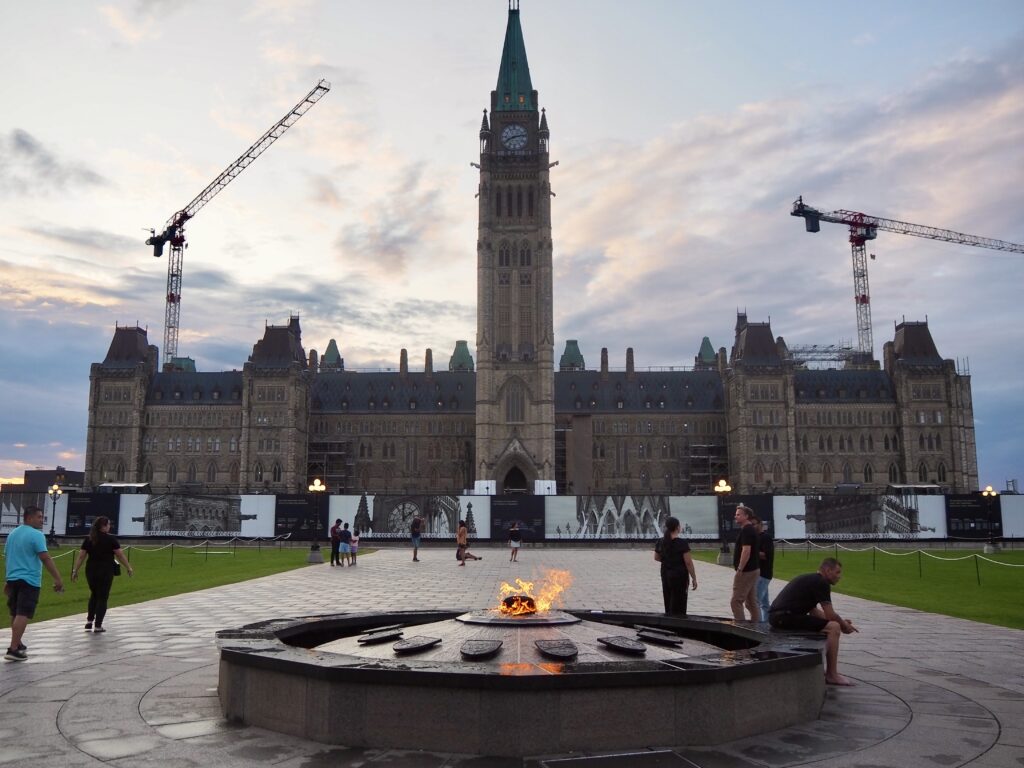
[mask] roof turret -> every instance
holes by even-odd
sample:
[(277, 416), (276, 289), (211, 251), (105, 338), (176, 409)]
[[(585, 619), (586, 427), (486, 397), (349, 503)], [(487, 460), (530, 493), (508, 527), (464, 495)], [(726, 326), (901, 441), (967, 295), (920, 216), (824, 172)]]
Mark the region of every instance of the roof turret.
[(474, 361), (472, 355), (470, 354), (466, 340), (457, 340), (455, 349), (450, 359), (449, 366), (449, 371), (454, 372), (459, 371), (470, 372), (474, 372)]
[(585, 370), (585, 361), (579, 348), (577, 340), (567, 340), (564, 351), (559, 362), (559, 370), (563, 371), (572, 370)]

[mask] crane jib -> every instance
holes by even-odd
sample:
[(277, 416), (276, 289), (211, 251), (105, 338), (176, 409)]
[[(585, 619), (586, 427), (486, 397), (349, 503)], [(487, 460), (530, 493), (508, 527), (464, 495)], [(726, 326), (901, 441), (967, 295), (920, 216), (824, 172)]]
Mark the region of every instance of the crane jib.
[(165, 243), (171, 243), (171, 254), (169, 259), (166, 298), (164, 346), (165, 368), (173, 365), (173, 361), (177, 356), (177, 342), (180, 311), (183, 249), (187, 247), (183, 225), (190, 219), (279, 138), (331, 89), (330, 83), (322, 78), (312, 90), (221, 173), (188, 204), (171, 217), (159, 235), (153, 229), (145, 244), (152, 246), (154, 257), (161, 257)]

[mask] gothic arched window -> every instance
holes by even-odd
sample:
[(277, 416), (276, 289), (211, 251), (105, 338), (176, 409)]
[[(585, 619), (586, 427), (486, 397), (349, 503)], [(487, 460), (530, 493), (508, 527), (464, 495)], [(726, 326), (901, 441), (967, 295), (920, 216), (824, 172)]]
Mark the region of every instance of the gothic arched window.
[(516, 380), (512, 380), (508, 384), (505, 397), (506, 401), (506, 423), (520, 423), (524, 421), (525, 413), (525, 393), (522, 383)]
[(754, 481), (755, 483), (759, 484), (764, 482), (764, 467), (760, 462), (756, 462), (753, 469)]
[(496, 186), (495, 191), (495, 217), (501, 217), (502, 213), (502, 191), (500, 186)]
[(829, 463), (826, 462), (823, 466), (821, 471), (822, 477), (822, 482), (825, 484), (832, 484), (832, 469)]
[(944, 463), (940, 462), (937, 467), (937, 478), (938, 482), (942, 483), (946, 482), (947, 478), (947, 474), (946, 469)]
[(115, 477), (117, 482), (123, 482), (125, 478), (125, 467), (122, 462), (118, 462), (115, 469)]
[(527, 267), (532, 266), (532, 256), (530, 247), (527, 241), (523, 241), (520, 246), (520, 266)]
[(499, 247), (499, 267), (509, 267), (511, 260), (511, 249), (508, 243), (503, 241)]
[(153, 478), (153, 469), (152, 464), (148, 463), (144, 466), (143, 475), (143, 481), (147, 483), (152, 482)]
[(175, 483), (177, 480), (177, 468), (175, 463), (171, 462), (167, 469), (167, 483)]
[(852, 469), (848, 462), (843, 464), (842, 471), (842, 479), (844, 483), (852, 483)]
[(274, 463), (272, 470), (272, 482), (277, 483), (281, 483), (282, 473), (282, 469), (279, 463)]
[(187, 471), (187, 479), (189, 483), (195, 483), (197, 480), (197, 468), (194, 462), (190, 462)]
[(898, 467), (894, 462), (889, 465), (888, 473), (889, 483), (898, 483), (900, 478), (899, 473)]
[(254, 465), (253, 472), (253, 480), (256, 482), (262, 482), (263, 480), (264, 472), (262, 464), (258, 462)]
[(773, 481), (776, 485), (781, 484), (784, 480), (783, 473), (783, 469), (781, 463), (776, 462), (773, 467), (772, 473), (773, 475)]
[(208, 483), (215, 483), (217, 478), (217, 467), (215, 463), (211, 462), (208, 466), (207, 470), (206, 477)]
[(798, 465), (798, 483), (802, 485), (806, 485), (808, 481), (807, 478), (807, 469), (806, 464), (802, 463)]
[(873, 470), (870, 463), (865, 465), (863, 472), (864, 478), (865, 483), (873, 483)]
[(534, 214), (534, 192), (532, 187), (528, 189), (528, 216), (533, 218)]
[(926, 483), (928, 480), (928, 470), (925, 462), (921, 462), (918, 469), (918, 478), (919, 482)]

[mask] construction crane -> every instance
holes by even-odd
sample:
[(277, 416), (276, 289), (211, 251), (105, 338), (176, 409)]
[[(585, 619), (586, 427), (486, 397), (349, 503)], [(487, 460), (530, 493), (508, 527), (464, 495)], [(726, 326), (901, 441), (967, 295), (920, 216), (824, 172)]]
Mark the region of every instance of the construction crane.
[(843, 209), (827, 212), (806, 205), (800, 196), (793, 204), (791, 215), (805, 218), (806, 231), (814, 233), (820, 231), (820, 221), (842, 224), (849, 227), (849, 240), (851, 245), (858, 338), (857, 354), (870, 360), (873, 355), (873, 342), (869, 286), (865, 242), (876, 239), (878, 230), (1008, 252), (1024, 253), (1024, 245), (942, 229), (873, 216)]
[(146, 244), (152, 246), (154, 258), (162, 256), (165, 243), (170, 243), (166, 292), (166, 303), (163, 348), (165, 370), (173, 369), (178, 353), (178, 339), (181, 299), (183, 252), (187, 246), (184, 229), (186, 223), (279, 138), (331, 89), (327, 80), (321, 80), (308, 94), (219, 175), (189, 203), (170, 217), (160, 235), (151, 229), (151, 237), (146, 240)]

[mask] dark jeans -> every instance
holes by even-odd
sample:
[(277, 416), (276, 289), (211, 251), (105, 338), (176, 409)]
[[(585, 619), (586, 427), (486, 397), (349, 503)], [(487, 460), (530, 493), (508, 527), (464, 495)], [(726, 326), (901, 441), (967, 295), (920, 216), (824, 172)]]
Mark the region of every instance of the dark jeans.
[(331, 541), (331, 558), (330, 563), (340, 565), (341, 563), (339, 555), (340, 541)]
[(90, 591), (87, 612), (87, 622), (95, 622), (95, 626), (102, 626), (107, 609), (107, 605), (114, 577), (112, 572), (108, 571), (100, 573), (92, 572), (87, 569), (86, 576)]
[(687, 571), (680, 574), (671, 572), (667, 573), (663, 572), (661, 576), (665, 609), (665, 613), (671, 615), (685, 615), (687, 611), (687, 602), (689, 581)]

